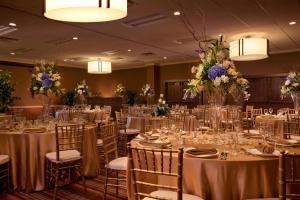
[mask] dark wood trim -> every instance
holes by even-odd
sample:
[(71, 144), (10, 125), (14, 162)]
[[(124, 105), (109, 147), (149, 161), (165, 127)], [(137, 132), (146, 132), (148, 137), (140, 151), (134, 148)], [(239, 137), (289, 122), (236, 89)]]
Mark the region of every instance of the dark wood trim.
[(261, 75), (247, 75), (243, 76), (247, 79), (248, 78), (265, 78), (280, 77), (284, 77), (288, 75), (287, 73), (285, 74), (275, 74)]
[(33, 64), (23, 63), (8, 61), (0, 61), (0, 65), (5, 66), (11, 66), (20, 67), (29, 68), (33, 68), (34, 66)]

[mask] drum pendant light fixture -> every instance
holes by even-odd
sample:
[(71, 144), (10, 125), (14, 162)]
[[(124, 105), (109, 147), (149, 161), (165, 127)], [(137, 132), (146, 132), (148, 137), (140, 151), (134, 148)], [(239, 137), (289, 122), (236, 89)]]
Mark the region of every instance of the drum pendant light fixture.
[(51, 19), (60, 21), (73, 22), (102, 22), (115, 20), (123, 18), (127, 16), (127, 0), (45, 0), (45, 9), (44, 16)]
[(264, 38), (253, 38), (249, 37), (251, 38), (244, 38), (230, 42), (230, 48), (229, 46), (230, 52), (230, 58), (235, 61), (247, 61), (264, 59), (268, 57), (268, 48), (269, 44), (268, 43), (268, 39)]
[(112, 72), (111, 63), (112, 62), (106, 61), (96, 60), (98, 61), (94, 61), (88, 62), (88, 73), (93, 74), (108, 74)]

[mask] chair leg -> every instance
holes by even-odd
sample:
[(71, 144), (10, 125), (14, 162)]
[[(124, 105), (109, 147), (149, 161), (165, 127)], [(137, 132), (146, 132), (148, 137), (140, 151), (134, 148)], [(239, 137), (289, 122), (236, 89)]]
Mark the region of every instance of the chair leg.
[(55, 169), (55, 181), (54, 196), (54, 200), (56, 200), (57, 192), (58, 183), (59, 173), (59, 166), (60, 165), (56, 164)]
[(118, 181), (119, 176), (119, 172), (117, 170), (116, 173), (116, 186), (117, 184), (116, 189), (116, 197), (118, 197), (118, 192), (119, 186), (118, 188), (119, 183), (119, 179)]
[(7, 174), (8, 172), (7, 177), (7, 192), (10, 193), (10, 162), (8, 162), (7, 165)]
[(104, 192), (104, 198), (102, 199), (106, 200), (107, 189), (108, 179), (108, 168), (106, 167), (105, 175), (105, 179)]
[(87, 189), (86, 188), (86, 184), (84, 175), (84, 171), (82, 165), (80, 165), (80, 171), (81, 175), (84, 188), (84, 192), (86, 193)]

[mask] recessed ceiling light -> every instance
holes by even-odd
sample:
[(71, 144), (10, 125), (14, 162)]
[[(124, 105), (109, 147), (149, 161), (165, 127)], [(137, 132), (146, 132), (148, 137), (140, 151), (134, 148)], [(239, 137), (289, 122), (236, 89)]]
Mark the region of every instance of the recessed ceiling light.
[(293, 21), (289, 22), (289, 25), (295, 25), (296, 23), (296, 21)]
[(15, 55), (15, 53), (13, 52), (9, 53), (12, 55)]
[(77, 37), (73, 37), (73, 40), (78, 40), (80, 38)]
[(164, 60), (168, 59), (166, 58), (168, 57), (163, 57)]
[(177, 16), (181, 15), (181, 12), (179, 11), (174, 11), (173, 15), (174, 14), (176, 16)]
[(130, 52), (133, 50), (129, 49), (126, 51)]
[(13, 22), (9, 23), (9, 26), (15, 27), (18, 26), (14, 23)]

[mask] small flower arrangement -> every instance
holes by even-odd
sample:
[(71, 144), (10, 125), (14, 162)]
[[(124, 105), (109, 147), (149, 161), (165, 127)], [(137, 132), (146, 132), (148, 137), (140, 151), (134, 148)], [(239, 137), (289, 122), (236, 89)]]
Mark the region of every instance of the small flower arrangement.
[(57, 70), (56, 65), (54, 64), (40, 64), (35, 67), (35, 71), (32, 75), (30, 90), (32, 96), (39, 95), (43, 95), (48, 96), (49, 93), (53, 93), (54, 95), (59, 96), (63, 94), (63, 90), (61, 87), (61, 83), (60, 81), (61, 77)]
[(284, 97), (289, 94), (297, 92), (300, 92), (300, 73), (298, 72), (290, 72), (288, 75), (284, 84), (281, 88), (281, 96)]
[(78, 83), (77, 82), (77, 86), (75, 90), (78, 96), (79, 95), (88, 96), (89, 92), (89, 88), (85, 80), (82, 81)]
[(142, 88), (142, 93), (140, 93), (140, 96), (149, 97), (153, 97), (155, 94), (155, 92), (153, 88), (151, 88), (150, 84), (145, 84)]
[(243, 95), (246, 101), (250, 96), (247, 91), (249, 87), (249, 83), (237, 70), (233, 62), (229, 59), (228, 54), (228, 49), (225, 47), (221, 37), (219, 40), (215, 40), (207, 50), (200, 53), (200, 56), (202, 63), (197, 66), (192, 67), (191, 72), (195, 75), (195, 79), (190, 80), (187, 84), (187, 88), (185, 91), (184, 99), (196, 97), (198, 93), (205, 90), (209, 92), (215, 89), (218, 89), (222, 91), (226, 94), (231, 93), (234, 89), (240, 91)]
[(170, 113), (170, 109), (168, 105), (167, 105), (165, 100), (164, 99), (164, 95), (162, 94), (160, 94), (160, 97), (157, 104), (154, 109), (152, 113), (152, 116), (166, 116)]
[(114, 91), (116, 95), (120, 97), (124, 97), (125, 93), (126, 93), (126, 89), (125, 86), (121, 85), (123, 84), (118, 84), (115, 91)]

